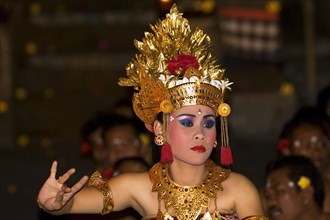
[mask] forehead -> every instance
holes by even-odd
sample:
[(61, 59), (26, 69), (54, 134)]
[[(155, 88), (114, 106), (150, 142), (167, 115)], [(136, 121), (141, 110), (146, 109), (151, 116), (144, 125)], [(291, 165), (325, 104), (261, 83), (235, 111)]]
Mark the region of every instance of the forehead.
[(133, 125), (128, 124), (124, 124), (122, 125), (116, 125), (107, 130), (105, 135), (108, 136), (112, 135), (111, 136), (120, 134), (129, 135), (135, 134), (135, 130)]
[(296, 128), (293, 133), (293, 137), (296, 138), (301, 137), (318, 136), (322, 136), (324, 135), (322, 130), (318, 127), (314, 125), (309, 125), (305, 124), (307, 125), (302, 125)]
[(288, 168), (279, 168), (281, 169), (277, 169), (268, 174), (267, 181), (273, 184), (276, 184), (284, 182), (290, 181), (288, 177), (289, 172)]
[(174, 115), (185, 114), (192, 114), (197, 115), (200, 111), (202, 115), (215, 115), (215, 114), (212, 108), (209, 107), (204, 105), (195, 105), (191, 106), (185, 106), (173, 112)]

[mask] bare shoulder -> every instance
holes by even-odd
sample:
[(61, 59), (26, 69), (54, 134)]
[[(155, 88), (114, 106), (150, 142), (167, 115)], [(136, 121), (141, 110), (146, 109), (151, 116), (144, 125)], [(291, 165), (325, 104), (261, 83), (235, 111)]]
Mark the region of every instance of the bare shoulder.
[(230, 176), (223, 183), (224, 192), (228, 191), (225, 194), (232, 204), (240, 218), (243, 218), (247, 216), (259, 215), (263, 215), (263, 211), (260, 198), (259, 193), (257, 189), (253, 183), (245, 176), (241, 174), (235, 172), (231, 172)]
[(229, 176), (223, 183), (224, 188), (230, 188), (230, 191), (238, 193), (247, 192), (247, 191), (250, 192), (251, 191), (256, 192), (257, 190), (254, 184), (245, 176), (239, 173), (235, 172), (231, 172)]
[(235, 182), (237, 184), (243, 184), (241, 185), (247, 184), (251, 184), (253, 185), (252, 183), (249, 179), (249, 178), (242, 174), (235, 172), (231, 172), (227, 180), (227, 181), (231, 183)]

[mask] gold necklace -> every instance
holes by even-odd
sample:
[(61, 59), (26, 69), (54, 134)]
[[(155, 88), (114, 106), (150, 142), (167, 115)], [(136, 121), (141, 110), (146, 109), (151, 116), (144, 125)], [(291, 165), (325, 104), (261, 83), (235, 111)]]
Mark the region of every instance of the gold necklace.
[(209, 160), (206, 163), (207, 174), (204, 180), (200, 184), (191, 186), (182, 186), (172, 181), (168, 174), (169, 164), (156, 163), (153, 168), (149, 172), (150, 178), (153, 184), (152, 192), (158, 192), (158, 200), (163, 200), (165, 205), (166, 213), (164, 214), (168, 214), (168, 211), (171, 207), (171, 212), (173, 212), (173, 216), (177, 217), (178, 220), (189, 220), (196, 219), (200, 215), (203, 208), (208, 209), (210, 199), (216, 199), (217, 193), (218, 192), (223, 190), (221, 183), (228, 178), (230, 171), (229, 169), (224, 169), (215, 165), (213, 161)]

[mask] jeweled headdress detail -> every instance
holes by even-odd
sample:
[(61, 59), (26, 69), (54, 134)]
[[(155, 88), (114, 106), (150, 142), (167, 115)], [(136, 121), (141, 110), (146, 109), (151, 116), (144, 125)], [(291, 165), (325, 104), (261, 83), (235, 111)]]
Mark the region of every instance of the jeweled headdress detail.
[[(147, 124), (152, 124), (160, 112), (167, 114), (172, 112), (182, 107), (192, 105), (205, 105), (211, 107), (217, 115), (221, 116), (222, 123), (225, 127), (223, 131), (222, 145), (229, 148), (228, 135), (223, 133), (227, 130), (227, 125), (226, 118), (230, 112), (230, 107), (223, 102), (224, 94), (226, 89), (230, 89), (231, 82), (224, 77), (224, 69), (220, 68), (210, 50), (211, 42), (210, 37), (197, 28), (193, 33), (190, 29), (189, 21), (182, 17), (182, 13), (179, 13), (175, 4), (174, 4), (166, 18), (157, 22), (154, 26), (150, 25), (153, 33), (146, 32), (144, 38), (140, 41), (135, 40), (134, 44), (141, 54), (137, 54), (134, 60), (126, 66), (127, 78), (119, 78), (119, 86), (133, 86), (136, 91), (133, 97), (133, 108), (136, 114), (141, 120)], [(230, 165), (230, 161), (222, 161)]]

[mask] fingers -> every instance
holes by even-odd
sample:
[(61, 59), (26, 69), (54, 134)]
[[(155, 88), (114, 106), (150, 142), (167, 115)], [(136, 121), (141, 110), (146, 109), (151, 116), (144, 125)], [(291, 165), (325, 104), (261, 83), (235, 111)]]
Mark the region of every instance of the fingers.
[(89, 176), (83, 176), (77, 183), (73, 185), (71, 189), (72, 189), (73, 193), (77, 192), (78, 191), (85, 185), (89, 178), (87, 177)]
[[(76, 169), (75, 168), (71, 168), (64, 174), (57, 179), (58, 184), (62, 184), (61, 191), (65, 193), (71, 192), (71, 188), (67, 187), (65, 184), (65, 183), (76, 171)], [(88, 176), (83, 176), (72, 188), (74, 192), (76, 192), (80, 190), (86, 183), (88, 180)], [(51, 168), (50, 174), (50, 178), (52, 178), (56, 179), (57, 168), (58, 164), (57, 161), (53, 161)], [(59, 196), (60, 199), (62, 192)]]
[(65, 193), (64, 191), (59, 191), (56, 196), (55, 201), (62, 203), (63, 199), (63, 197)]
[(55, 179), (56, 178), (57, 166), (57, 161), (53, 161), (50, 171), (50, 178), (54, 178)]
[(67, 184), (63, 184), (61, 188), (61, 192), (62, 191), (65, 193), (70, 193), (71, 192), (71, 188), (66, 185)]
[(64, 174), (58, 178), (58, 182), (61, 184), (65, 183), (70, 177), (71, 175), (75, 173), (76, 170), (73, 168), (72, 168), (69, 170)]

